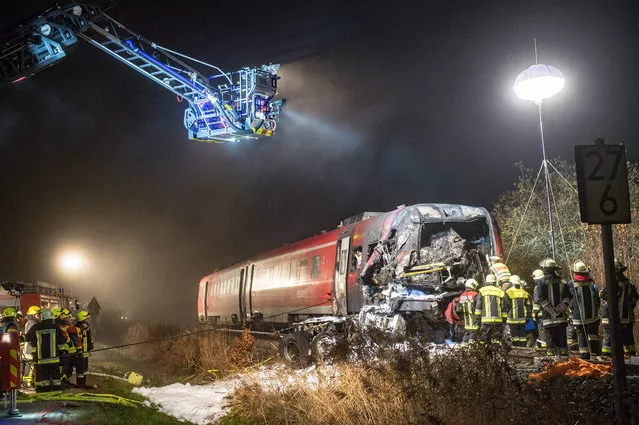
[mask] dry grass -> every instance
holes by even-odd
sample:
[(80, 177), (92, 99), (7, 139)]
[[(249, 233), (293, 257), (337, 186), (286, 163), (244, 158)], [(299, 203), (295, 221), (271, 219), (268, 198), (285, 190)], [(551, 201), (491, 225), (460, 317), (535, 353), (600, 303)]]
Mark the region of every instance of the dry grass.
[(203, 330), (185, 331), (173, 326), (150, 326), (137, 324), (129, 328), (127, 342), (132, 343), (151, 340), (184, 333), (184, 337), (130, 347), (126, 349), (127, 354), (153, 365), (155, 381), (174, 381), (177, 376), (195, 376), (200, 380), (218, 379), (256, 364), (276, 357), (277, 347), (269, 341), (256, 341), (246, 329), (242, 334), (223, 332), (200, 332)]
[(562, 378), (540, 385), (527, 385), (525, 375), (518, 374), (501, 349), (477, 347), (435, 355), (418, 343), (410, 342), (400, 345), (390, 342), (376, 349), (369, 343), (358, 363), (340, 363), (336, 365), (338, 373), (335, 379), (320, 379), (313, 386), (301, 378), (295, 383), (269, 389), (254, 383), (239, 388), (233, 396), (231, 412), (224, 423), (244, 424), (307, 425), (354, 425), (445, 424), (466, 425), (535, 424), (589, 424), (612, 423), (610, 382), (603, 380), (579, 380)]

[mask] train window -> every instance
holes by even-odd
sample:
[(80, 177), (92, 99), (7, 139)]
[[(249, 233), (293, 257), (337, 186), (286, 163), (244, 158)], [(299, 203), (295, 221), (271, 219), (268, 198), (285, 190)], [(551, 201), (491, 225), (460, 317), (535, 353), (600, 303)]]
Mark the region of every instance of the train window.
[(361, 268), (362, 254), (362, 247), (360, 246), (358, 247), (353, 247), (351, 255), (351, 270), (358, 270)]
[(289, 273), (291, 281), (295, 281), (299, 280), (299, 275), (298, 270), (299, 272), (298, 264), (300, 264), (296, 261), (292, 261), (291, 263), (290, 261), (290, 273)]
[(307, 274), (308, 262), (308, 261), (309, 260), (305, 259), (300, 261), (299, 265), (298, 276), (298, 281), (301, 280), (306, 279)]
[(342, 275), (346, 273), (346, 271), (348, 263), (347, 259), (348, 257), (348, 251), (346, 250), (340, 250), (339, 272)]
[(319, 277), (320, 269), (320, 258), (319, 256), (315, 256), (314, 258), (313, 256), (312, 262), (311, 279), (315, 279)]

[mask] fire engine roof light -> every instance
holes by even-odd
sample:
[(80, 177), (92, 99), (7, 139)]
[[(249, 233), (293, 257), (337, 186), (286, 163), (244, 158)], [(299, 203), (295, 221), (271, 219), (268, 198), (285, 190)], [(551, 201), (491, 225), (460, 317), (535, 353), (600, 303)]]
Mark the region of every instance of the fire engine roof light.
[(541, 103), (542, 100), (547, 99), (557, 94), (563, 89), (565, 82), (563, 74), (556, 68), (552, 66), (541, 64), (535, 64), (523, 71), (516, 77), (514, 85), (514, 91), (519, 98), (537, 103)]

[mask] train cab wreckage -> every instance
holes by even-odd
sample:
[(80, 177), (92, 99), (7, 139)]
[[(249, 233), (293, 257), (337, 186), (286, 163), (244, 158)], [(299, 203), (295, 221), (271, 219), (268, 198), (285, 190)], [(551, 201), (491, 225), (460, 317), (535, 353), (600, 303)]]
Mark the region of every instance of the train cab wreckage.
[(321, 352), (327, 341), (344, 336), (353, 326), (360, 329), (370, 327), (407, 335), (429, 335), (434, 342), (443, 342), (448, 326), (444, 315), (447, 304), (463, 291), (465, 279), (473, 278), (482, 283), (489, 268), (488, 256), (501, 254), (501, 243), (497, 229), (485, 208), (446, 204), (418, 204), (383, 213), (367, 212), (344, 220), (338, 228), (266, 253), (238, 265), (224, 269), (203, 278), (200, 283), (198, 310), (201, 322), (226, 325), (241, 324), (263, 329), (281, 329), (280, 352), (285, 359), (290, 359), (294, 352), (303, 356)]
[[(1, 34), (0, 39), (0, 85), (7, 83), (17, 83), (62, 60), (70, 48), (81, 38), (176, 95), (178, 100), (187, 104), (184, 114), (184, 125), (188, 131), (189, 139), (207, 142), (225, 143), (271, 136), (276, 130), (280, 114), (286, 103), (286, 99), (276, 99), (279, 64), (273, 64), (252, 68), (246, 67), (231, 73), (225, 73), (217, 67), (158, 45), (133, 32), (104, 12), (114, 4), (110, 1), (72, 2), (65, 5), (57, 5)], [(194, 66), (213, 68), (217, 74), (209, 76), (198, 70)]]

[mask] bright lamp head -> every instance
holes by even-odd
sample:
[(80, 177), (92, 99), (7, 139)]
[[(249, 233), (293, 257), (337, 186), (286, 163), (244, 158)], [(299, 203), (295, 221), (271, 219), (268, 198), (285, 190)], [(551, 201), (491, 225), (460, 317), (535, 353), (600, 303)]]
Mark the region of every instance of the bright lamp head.
[(536, 64), (521, 72), (517, 77), (514, 84), (514, 89), (517, 96), (522, 99), (532, 101), (537, 103), (543, 100), (551, 97), (558, 93), (563, 89), (565, 81), (563, 74), (556, 67), (540, 64)]

